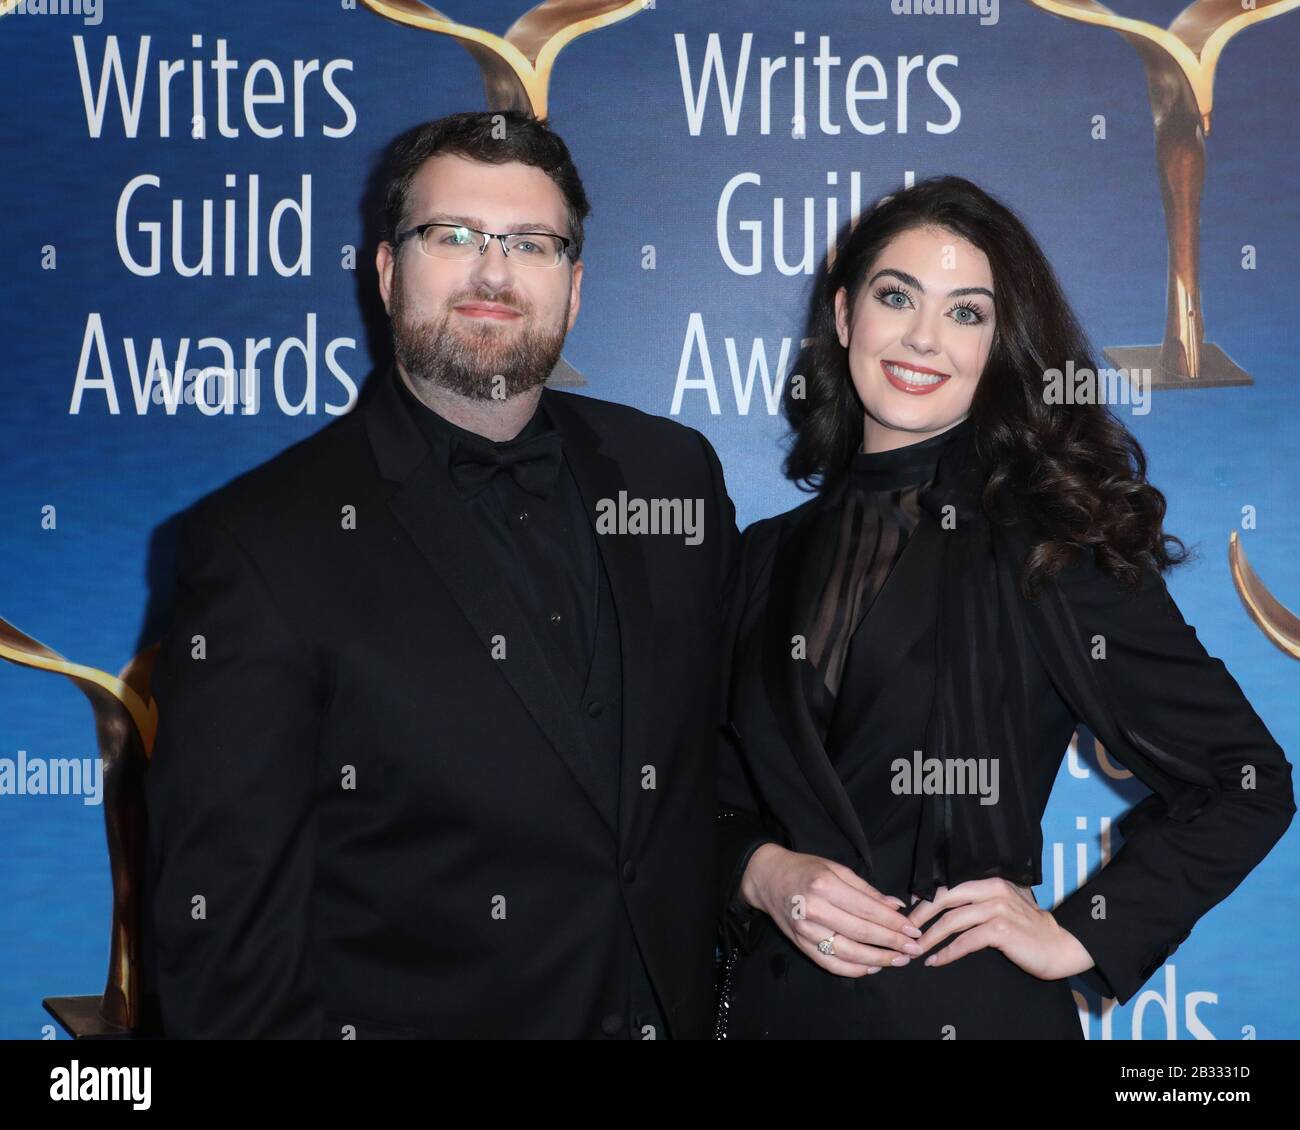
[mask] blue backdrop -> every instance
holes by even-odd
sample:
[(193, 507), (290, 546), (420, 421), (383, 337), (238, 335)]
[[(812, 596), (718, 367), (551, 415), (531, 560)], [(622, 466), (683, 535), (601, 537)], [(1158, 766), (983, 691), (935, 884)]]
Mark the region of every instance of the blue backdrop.
[[(170, 577), (173, 518), (197, 498), (327, 424), (364, 384), (385, 344), (376, 329), (369, 181), (384, 144), (419, 121), (486, 105), (478, 65), (452, 39), (399, 26), (348, 0), (233, 0), (219, 6), (106, 0), (79, 15), (19, 12), (0, 19), (0, 128), (7, 173), (0, 181), (0, 459), (0, 616), (76, 662), (113, 672), (156, 639)], [(916, 178), (945, 171), (967, 176), (1018, 210), (1042, 244), (1096, 346), (1157, 342), (1163, 330), (1167, 248), (1144, 75), (1137, 53), (1116, 33), (1057, 18), (1018, 0), (1004, 0), (996, 17), (895, 14), (889, 0), (661, 0), (625, 21), (575, 40), (561, 54), (550, 86), (551, 122), (567, 140), (592, 198), (582, 310), (564, 355), (587, 378), (584, 392), (676, 418), (705, 432), (719, 450), (742, 526), (804, 499), (778, 472), (784, 429), (775, 398), (796, 351), (813, 275), (802, 269), (804, 199), (811, 197), (815, 262), (851, 207)], [(1292, 761), (1300, 739), (1293, 698), (1300, 669), (1248, 619), (1228, 573), (1227, 536), (1238, 529), (1254, 567), (1281, 601), (1300, 605), (1300, 470), (1291, 448), (1296, 411), (1294, 295), (1300, 260), (1294, 115), (1300, 10), (1234, 37), (1219, 64), (1202, 215), (1202, 283), (1208, 336), (1254, 377), (1253, 386), (1156, 393), (1149, 414), (1120, 413), (1147, 449), (1152, 480), (1169, 495), (1168, 527), (1201, 550), (1198, 560), (1171, 575), (1170, 589), (1209, 651), (1223, 659)], [(101, 991), (107, 963), (110, 892), (102, 809), (80, 796), (0, 795), (0, 1037), (40, 1038), (47, 1023), (42, 996)], [(1125, 1009), (1078, 990), (1090, 1038), (1299, 1037), (1295, 829), (1235, 894), (1213, 911)], [(1098, 757), (1088, 736), (1064, 765), (1048, 813), (1040, 904), (1054, 903), (1102, 861), (1113, 822), (1136, 797), (1128, 776)], [(93, 717), (81, 692), (60, 675), (0, 663), (0, 758), (95, 758)], [(248, 342), (264, 339), (258, 412), (211, 415), (132, 393), (153, 358), (167, 367), (244, 366)], [(845, 72), (863, 55), (879, 60), (887, 96), (856, 105), (871, 134), (853, 128), (845, 109)], [(526, 7), (525, 0), (445, 0), (447, 14), (500, 34)], [(176, 267), (201, 261), (204, 200), (212, 201), (213, 273), (186, 278)], [(823, 36), (836, 59), (824, 112), (813, 58)], [(1131, 0), (1122, 6), (1165, 26), (1182, 4)], [(762, 58), (788, 60), (772, 77), (768, 129), (762, 128)], [(248, 240), (253, 178), (257, 181), (255, 272)], [(900, 96), (900, 56), (922, 59)], [(802, 66), (805, 105), (798, 130), (795, 73)], [(218, 66), (232, 59), (223, 116)], [(282, 274), (270, 254), (276, 206)], [(178, 64), (164, 95), (161, 61)]]

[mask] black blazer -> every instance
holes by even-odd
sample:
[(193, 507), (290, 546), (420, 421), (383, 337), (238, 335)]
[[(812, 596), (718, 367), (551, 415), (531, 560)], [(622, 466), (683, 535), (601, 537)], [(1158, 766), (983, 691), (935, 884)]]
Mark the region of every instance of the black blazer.
[[(173, 617), (153, 675), (161, 722), (148, 779), (153, 918), (163, 1022), (171, 1037), (339, 1037), (349, 1024), (362, 1036), (598, 1036), (627, 986), (616, 982), (629, 919), (673, 1037), (704, 1037), (711, 1021), (714, 945), (712, 857), (723, 586), (739, 541), (717, 456), (699, 432), (628, 407), (549, 389), (542, 394), (590, 512), (602, 497), (703, 498), (704, 542), (689, 546), (681, 536), (598, 536), (619, 619), (624, 680), (620, 826), (601, 815), (568, 709), (506, 580), (486, 568), (468, 515), (385, 373), (354, 412), (206, 498), (184, 524)], [(496, 635), (506, 637), (508, 662), (490, 653)], [(200, 634), (207, 658), (192, 658)]]
[[(1284, 833), (1295, 811), (1289, 762), (1220, 660), (1208, 655), (1153, 568), (1146, 570), (1138, 591), (1125, 590), (1088, 557), (1059, 573), (1054, 581), (1069, 609), (1066, 630), (1052, 637), (1038, 616), (1030, 617), (1036, 664), (1021, 702), (1030, 703), (1034, 749), (1042, 751), (1026, 799), (1040, 821), (1072, 732), (1080, 721), (1099, 736), (1111, 757), (1131, 769), (1141, 763), (1133, 742), (1150, 740), (1169, 749), (1203, 749), (1222, 788), (1218, 798), (1188, 822), (1169, 818), (1152, 795), (1122, 825), (1126, 840), (1109, 863), (1054, 909), (1055, 918), (1088, 948), (1107, 993), (1125, 1004), (1186, 936), (1197, 919), (1232, 891)], [(735, 902), (743, 869), (757, 843), (770, 840), (850, 866), (870, 882), (868, 838), (813, 726), (790, 656), (790, 643), (818, 590), (799, 569), (820, 498), (746, 529), (727, 631), (727, 732), (720, 763), (719, 904), (729, 947), (751, 951), (772, 923)], [(943, 536), (932, 514), (926, 513), (862, 625), (858, 645), (869, 647), (872, 667), (885, 672), (876, 701), (910, 701), (919, 679), (933, 674), (913, 650), (921, 627), (909, 613), (940, 580), (932, 540)], [(1080, 678), (1080, 661), (1100, 671), (1099, 685)], [(1106, 640), (1105, 661), (1088, 658), (1097, 635)]]

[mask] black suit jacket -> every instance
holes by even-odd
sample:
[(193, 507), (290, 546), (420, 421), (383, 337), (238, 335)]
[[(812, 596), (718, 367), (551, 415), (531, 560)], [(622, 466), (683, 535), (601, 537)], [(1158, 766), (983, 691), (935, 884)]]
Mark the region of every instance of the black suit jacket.
[(626, 990), (618, 972), (629, 920), (673, 1037), (704, 1037), (711, 1017), (714, 928), (711, 867), (722, 591), (739, 538), (716, 455), (700, 433), (628, 407), (549, 389), (542, 393), (590, 513), (602, 497), (703, 498), (704, 542), (689, 546), (680, 535), (597, 535), (618, 616), (624, 677), (618, 826), (599, 810), (590, 756), (619, 756), (618, 749), (586, 754), (539, 643), (505, 579), (486, 568), (467, 511), (401, 402), (391, 374), (375, 374), (379, 387), (353, 413), (204, 499), (184, 524), (172, 620), (153, 675), (161, 722), (148, 780), (158, 990), (169, 1036), (339, 1038), (350, 1025), (361, 1036), (599, 1037)]
[[(1150, 755), (1161, 749), (1201, 750), (1221, 787), (1216, 799), (1190, 820), (1172, 820), (1153, 793), (1120, 825), (1126, 840), (1109, 862), (1054, 910), (1055, 918), (1086, 946), (1108, 993), (1125, 1004), (1188, 934), (1197, 919), (1231, 892), (1283, 834), (1295, 812), (1290, 764), (1221, 661), (1208, 655), (1153, 569), (1147, 569), (1136, 592), (1124, 589), (1088, 556), (1058, 574), (1052, 584), (1065, 602), (1042, 597), (1028, 619), (1037, 659), (1013, 707), (1029, 709), (1036, 756), (1026, 807), (1040, 820), (1072, 732), (1080, 721), (1099, 737), (1110, 756), (1148, 784), (1158, 780)], [(720, 765), (719, 902), (730, 944), (751, 950), (771, 923), (736, 902), (740, 877), (753, 847), (767, 839), (847, 864), (868, 880), (869, 840), (812, 724), (790, 657), (791, 636), (807, 623), (808, 603), (819, 591), (798, 568), (820, 500), (816, 500), (746, 529), (727, 635), (728, 731)], [(933, 542), (943, 536), (932, 514), (926, 513), (858, 632), (872, 669), (885, 672), (875, 700), (884, 711), (902, 711), (934, 668), (913, 650), (923, 626), (910, 612), (927, 604), (941, 578)], [(1105, 639), (1105, 660), (1091, 658), (1097, 636)], [(1027, 535), (1020, 529), (1007, 536), (1024, 549)]]

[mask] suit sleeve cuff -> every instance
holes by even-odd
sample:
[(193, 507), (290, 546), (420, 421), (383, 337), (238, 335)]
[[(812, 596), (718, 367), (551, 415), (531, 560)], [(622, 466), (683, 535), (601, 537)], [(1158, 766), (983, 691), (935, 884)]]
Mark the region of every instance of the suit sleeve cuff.
[(1170, 951), (1166, 946), (1144, 954), (1137, 947), (1136, 939), (1126, 930), (1111, 920), (1094, 918), (1091, 912), (1092, 884), (1085, 884), (1065, 899), (1051, 912), (1058, 925), (1067, 930), (1080, 942), (1093, 960), (1094, 967), (1081, 976), (1097, 981), (1104, 992), (1122, 1005), (1126, 1004), (1162, 964)]

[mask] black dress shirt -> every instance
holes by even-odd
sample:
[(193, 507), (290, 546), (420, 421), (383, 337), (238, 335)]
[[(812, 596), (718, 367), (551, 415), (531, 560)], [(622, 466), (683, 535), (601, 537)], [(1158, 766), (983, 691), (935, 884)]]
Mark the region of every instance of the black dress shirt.
[[(597, 584), (595, 536), (579, 490), (566, 462), (562, 462), (555, 485), (546, 498), (540, 498), (520, 487), (506, 470), (494, 475), (488, 487), (464, 501), (482, 534), (495, 568), (507, 576), (570, 703), (580, 702), (593, 654)], [(514, 440), (497, 443), (450, 422), (419, 400), (396, 374), (404, 402), (429, 443), (439, 466), (447, 473), (455, 444), (502, 449), (553, 430), (553, 424), (540, 401), (533, 417)]]

